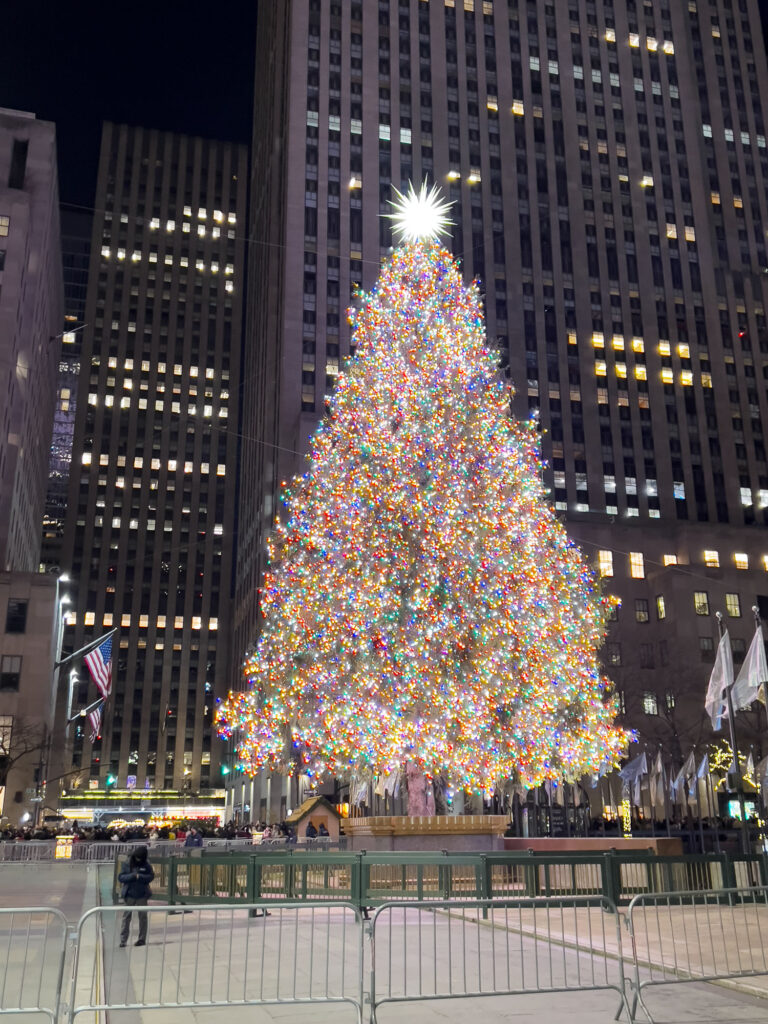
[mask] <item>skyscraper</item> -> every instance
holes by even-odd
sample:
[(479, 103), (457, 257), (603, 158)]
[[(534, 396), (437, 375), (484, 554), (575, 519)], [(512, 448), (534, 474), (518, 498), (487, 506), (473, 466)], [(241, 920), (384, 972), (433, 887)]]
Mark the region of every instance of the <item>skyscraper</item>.
[[(63, 770), (73, 774), (63, 803), (78, 807), (109, 803), (114, 791), (143, 793), (148, 804), (177, 808), (197, 794), (200, 805), (220, 788), (219, 745), (211, 742), (214, 700), (227, 686), (233, 542), (236, 520), (234, 501), (240, 359), (247, 157), (243, 146), (105, 123), (103, 132), (82, 350), (64, 561), (77, 586), (76, 608), (64, 639), (72, 652), (114, 627), (113, 695), (106, 704), (100, 738), (91, 743), (85, 721), (75, 727)], [(86, 707), (97, 695), (83, 667), (70, 695), (73, 711)]]
[(0, 392), (3, 396), (0, 406), (0, 570), (37, 571), (39, 563), (40, 530), (47, 480), (48, 458), (52, 427), (58, 355), (56, 338), (62, 327), (62, 279), (55, 125), (37, 120), (34, 114), (0, 109)]
[(453, 250), (484, 291), (488, 335), (515, 387), (515, 413), (539, 416), (553, 504), (620, 601), (604, 652), (626, 719), (647, 740), (685, 746), (703, 733), (703, 693), (719, 635), (714, 612), (724, 612), (738, 660), (752, 635), (751, 605), (768, 606), (768, 471), (764, 426), (767, 421), (768, 167), (763, 103), (768, 79), (757, 0), (564, 0), (558, 3), (521, 0), (294, 0), (260, 12), (250, 232), (265, 243), (253, 251), (249, 349), (246, 353), (242, 500), (261, 512), (241, 556), (237, 616), (240, 649), (255, 636), (258, 571), (280, 481), (294, 472), (350, 343), (345, 314), (357, 283), (370, 288), (392, 239), (385, 219), (392, 187), (426, 179), (439, 183), (453, 204)]
[(52, 440), (50, 447), (49, 474), (43, 519), (41, 563), (49, 571), (55, 571), (61, 564), (74, 430), (77, 388), (80, 369), (81, 333), (84, 325), (92, 225), (92, 215), (87, 211), (64, 210), (61, 215), (65, 314), (57, 341), (59, 345), (58, 378)]

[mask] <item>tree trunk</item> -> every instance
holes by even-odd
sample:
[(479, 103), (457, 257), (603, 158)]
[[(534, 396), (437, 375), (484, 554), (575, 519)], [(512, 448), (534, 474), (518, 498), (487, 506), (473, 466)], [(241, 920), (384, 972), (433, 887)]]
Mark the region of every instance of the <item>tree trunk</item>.
[(406, 778), (408, 798), (408, 816), (433, 816), (435, 812), (435, 801), (433, 784), (426, 777), (419, 767), (414, 762), (406, 762)]

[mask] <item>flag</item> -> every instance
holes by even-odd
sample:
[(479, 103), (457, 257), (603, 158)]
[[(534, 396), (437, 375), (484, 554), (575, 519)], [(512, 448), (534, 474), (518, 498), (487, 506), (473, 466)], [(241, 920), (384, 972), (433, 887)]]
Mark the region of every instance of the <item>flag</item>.
[(110, 695), (112, 683), (112, 637), (110, 636), (100, 645), (85, 655), (84, 660), (98, 690), (105, 699)]
[[(635, 795), (638, 796), (639, 781), (642, 775), (646, 774), (648, 770), (646, 753), (644, 752), (630, 761), (624, 768), (619, 771), (619, 775), (623, 781), (625, 791), (628, 793), (630, 784), (635, 782)], [(639, 799), (635, 799), (635, 803), (639, 803)]]
[(724, 695), (726, 688), (732, 685), (733, 679), (733, 665), (729, 634), (726, 630), (720, 640), (716, 658), (710, 678), (705, 703), (705, 707), (711, 719), (713, 728), (716, 731), (720, 729), (725, 707)]
[(755, 766), (753, 754), (751, 750), (748, 756), (745, 769), (745, 776), (750, 777), (754, 776), (755, 772)]
[(768, 755), (760, 761), (756, 767), (756, 783), (763, 786), (768, 780)]
[(699, 780), (706, 778), (709, 771), (709, 767), (708, 752), (706, 752), (699, 766), (697, 771), (696, 776)]
[(748, 652), (732, 689), (732, 699), (734, 710), (749, 706), (758, 696), (760, 687), (763, 683), (768, 682), (768, 668), (761, 626), (758, 626)]
[(100, 704), (89, 713), (88, 718), (91, 728), (90, 741), (92, 745), (96, 740), (98, 738), (101, 725), (103, 704)]

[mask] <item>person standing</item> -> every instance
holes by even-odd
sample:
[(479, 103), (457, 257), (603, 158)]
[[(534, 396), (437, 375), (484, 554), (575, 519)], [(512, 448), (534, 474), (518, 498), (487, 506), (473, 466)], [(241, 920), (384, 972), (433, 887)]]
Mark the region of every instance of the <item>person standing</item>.
[[(133, 852), (118, 879), (121, 884), (121, 895), (127, 907), (146, 906), (151, 893), (150, 884), (154, 878), (154, 871), (148, 860), (148, 852), (146, 846), (139, 846)], [(129, 936), (132, 911), (127, 909), (122, 916), (120, 939), (120, 947), (126, 947)], [(144, 946), (146, 942), (148, 922), (147, 912), (138, 912), (139, 932), (135, 946)]]

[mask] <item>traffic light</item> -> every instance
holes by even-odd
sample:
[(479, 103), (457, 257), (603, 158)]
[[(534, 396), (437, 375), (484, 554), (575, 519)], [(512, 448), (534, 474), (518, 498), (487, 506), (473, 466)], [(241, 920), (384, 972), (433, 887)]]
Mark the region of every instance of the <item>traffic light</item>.
[(106, 788), (108, 791), (110, 787), (114, 786), (117, 780), (116, 776), (111, 773), (107, 776), (106, 783)]
[(230, 770), (229, 766), (225, 765), (221, 765), (221, 772), (223, 776), (225, 776), (229, 774)]

